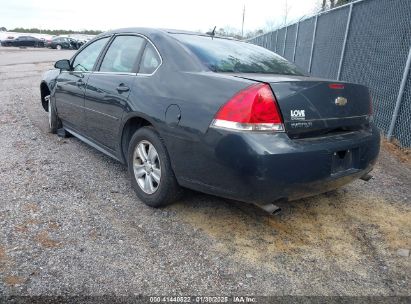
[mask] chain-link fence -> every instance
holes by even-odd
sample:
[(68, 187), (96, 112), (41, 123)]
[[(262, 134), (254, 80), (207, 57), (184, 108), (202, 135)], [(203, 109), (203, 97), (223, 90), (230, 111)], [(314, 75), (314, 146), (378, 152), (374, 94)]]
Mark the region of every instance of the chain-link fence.
[(388, 138), (395, 137), (403, 147), (411, 147), (411, 74), (410, 70), (411, 52), (411, 0), (360, 0), (319, 14), (269, 33), (250, 39), (249, 42), (265, 47), (292, 61), (304, 71), (311, 75), (321, 77), (363, 84), (369, 87), (373, 100), (374, 120), (376, 124)]

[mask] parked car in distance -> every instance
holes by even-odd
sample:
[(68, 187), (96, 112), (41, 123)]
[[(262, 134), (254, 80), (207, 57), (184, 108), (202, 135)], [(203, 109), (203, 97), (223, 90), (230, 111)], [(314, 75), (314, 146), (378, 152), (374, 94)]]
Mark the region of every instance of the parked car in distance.
[(76, 50), (80, 48), (84, 43), (85, 45), (85, 42), (71, 37), (67, 38), (69, 39), (72, 47), (72, 49), (76, 49)]
[(59, 50), (64, 49), (72, 49), (72, 43), (70, 39), (66, 37), (55, 37), (51, 39), (46, 41), (46, 47)]
[(6, 46), (23, 47), (44, 47), (44, 43), (45, 42), (40, 39), (30, 36), (20, 36), (14, 39), (10, 39), (2, 40), (1, 43), (2, 46)]
[(241, 41), (182, 31), (130, 28), (103, 33), (88, 43), (69, 60), (57, 61), (54, 69), (46, 73), (40, 84), (41, 102), (48, 115), (50, 132), (63, 134), (69, 132), (88, 144), (128, 166), (133, 188), (142, 201), (152, 207), (164, 206), (177, 200), (183, 187), (231, 199), (253, 203), (272, 214), (279, 209), (273, 204), (279, 200), (292, 200), (336, 189), (358, 178), (368, 180), (379, 153), (380, 135), (372, 120), (371, 98), (368, 89), (361, 85), (305, 76), (290, 62), (267, 49)]

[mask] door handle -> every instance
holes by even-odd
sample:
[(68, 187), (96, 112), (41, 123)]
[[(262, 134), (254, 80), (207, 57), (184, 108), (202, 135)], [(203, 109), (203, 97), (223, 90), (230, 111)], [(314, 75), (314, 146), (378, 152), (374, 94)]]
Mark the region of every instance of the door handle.
[(117, 91), (120, 93), (122, 92), (126, 92), (130, 90), (130, 88), (122, 83), (123, 84), (121, 84), (117, 87)]
[(74, 76), (80, 78), (78, 79), (84, 78), (84, 74), (80, 71), (71, 71), (70, 74)]
[(77, 79), (76, 85), (79, 87), (84, 86), (85, 83), (80, 79), (78, 81)]

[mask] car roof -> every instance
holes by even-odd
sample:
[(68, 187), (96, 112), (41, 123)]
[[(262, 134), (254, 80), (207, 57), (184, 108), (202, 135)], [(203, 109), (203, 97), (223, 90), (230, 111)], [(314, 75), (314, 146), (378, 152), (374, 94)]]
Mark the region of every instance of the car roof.
[[(182, 34), (199, 36), (203, 36), (210, 37), (210, 35), (204, 33), (191, 31), (182, 30), (170, 29), (163, 29), (139, 27), (131, 27), (129, 28), (122, 28), (108, 31), (103, 33), (99, 35), (98, 36), (110, 34), (123, 33), (138, 33), (143, 35), (150, 36), (156, 34)], [(239, 40), (231, 37), (220, 36), (216, 35), (215, 38), (218, 38), (238, 41)]]
[[(201, 36), (210, 37), (212, 36), (206, 33), (189, 31), (182, 30), (168, 29), (164, 29), (167, 33), (174, 34), (183, 34), (188, 35)], [(214, 35), (214, 38), (218, 38), (232, 40), (237, 40), (238, 42), (238, 39), (232, 37), (226, 36), (224, 36)]]

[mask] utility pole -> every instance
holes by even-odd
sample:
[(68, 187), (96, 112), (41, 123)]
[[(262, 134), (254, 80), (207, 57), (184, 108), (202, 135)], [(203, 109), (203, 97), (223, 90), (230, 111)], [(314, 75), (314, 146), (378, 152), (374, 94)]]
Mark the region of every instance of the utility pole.
[(242, 28), (241, 35), (243, 39), (244, 36), (244, 26), (245, 12), (245, 4), (243, 8), (242, 24)]

